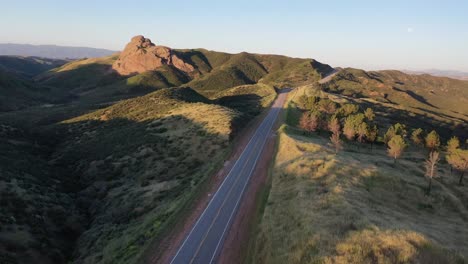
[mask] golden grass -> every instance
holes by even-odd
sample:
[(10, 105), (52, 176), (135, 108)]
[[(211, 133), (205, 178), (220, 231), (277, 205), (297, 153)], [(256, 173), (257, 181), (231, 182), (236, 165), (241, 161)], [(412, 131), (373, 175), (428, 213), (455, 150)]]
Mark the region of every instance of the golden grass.
[(74, 70), (83, 66), (84, 66), (92, 64), (113, 65), (112, 64), (117, 58), (118, 57), (115, 54), (105, 57), (93, 58), (78, 60), (70, 62), (60, 67), (56, 68), (51, 71), (55, 72), (62, 72), (67, 71)]
[[(424, 157), (422, 153), (410, 150), (395, 168), (386, 154), (384, 148), (378, 148), (372, 152), (366, 148), (358, 150), (356, 146), (346, 146), (345, 150), (336, 155), (328, 145), (328, 140), (320, 137), (306, 137), (292, 134), (292, 129), (284, 128), (280, 134), (280, 141), (273, 176), (271, 190), (255, 244), (254, 263), (463, 263), (462, 255), (468, 256), (468, 231), (467, 216), (468, 187), (457, 187), (455, 177), (444, 177), (443, 182), (438, 182), (430, 197), (423, 194), (427, 183), (423, 176), (422, 163)], [(447, 176), (448, 171), (444, 170), (441, 174)]]

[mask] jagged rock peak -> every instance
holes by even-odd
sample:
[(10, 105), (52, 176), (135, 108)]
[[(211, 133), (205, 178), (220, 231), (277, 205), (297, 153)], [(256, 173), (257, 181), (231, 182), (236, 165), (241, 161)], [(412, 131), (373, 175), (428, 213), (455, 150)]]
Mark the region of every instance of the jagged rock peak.
[(151, 40), (141, 35), (139, 35), (132, 38), (120, 55), (118, 60), (113, 64), (112, 68), (120, 74), (127, 75), (154, 70), (164, 65), (172, 65), (180, 70), (188, 73), (193, 71), (194, 67), (177, 56), (173, 50), (168, 47), (155, 45)]

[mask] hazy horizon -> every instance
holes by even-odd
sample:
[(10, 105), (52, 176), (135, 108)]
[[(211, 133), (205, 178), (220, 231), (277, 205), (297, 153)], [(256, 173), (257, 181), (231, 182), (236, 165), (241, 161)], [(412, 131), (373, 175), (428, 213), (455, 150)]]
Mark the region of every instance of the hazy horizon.
[(219, 3), (215, 1), (192, 2), (180, 0), (177, 4), (142, 1), (137, 5), (120, 1), (101, 1), (97, 3), (89, 1), (74, 2), (48, 1), (27, 3), (31, 8), (23, 9), (24, 1), (4, 3), (4, 14), (0, 19), (3, 25), (16, 25), (0, 31), (0, 43), (72, 46), (122, 50), (132, 36), (141, 34), (149, 38), (158, 45), (163, 45), (175, 48), (201, 48), (232, 53), (243, 52), (286, 55), (294, 57), (313, 58), (336, 67), (353, 67), (367, 69), (398, 69), (417, 70), (436, 69), (468, 72), (468, 20), (465, 16), (468, 10), (468, 4), (461, 1), (425, 1), (378, 3), (371, 1), (325, 3), (298, 1), (292, 3), (259, 1), (239, 1), (235, 3)]

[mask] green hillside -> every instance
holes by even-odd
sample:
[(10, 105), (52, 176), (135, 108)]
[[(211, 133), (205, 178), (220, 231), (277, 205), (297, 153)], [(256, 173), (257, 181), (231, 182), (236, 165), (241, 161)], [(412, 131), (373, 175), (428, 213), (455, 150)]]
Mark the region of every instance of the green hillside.
[[(383, 160), (382, 131), (399, 120), (405, 120), (409, 129), (420, 127), (428, 131), (435, 128), (444, 142), (453, 134), (462, 135), (466, 132), (467, 111), (461, 103), (466, 101), (466, 82), (427, 76), (413, 76), (391, 71), (369, 72), (352, 69), (343, 70), (326, 83), (320, 85), (316, 82), (333, 71), (330, 66), (311, 59), (290, 58), (285, 56), (242, 53), (231, 54), (200, 49), (172, 50), (183, 61), (193, 66), (193, 71), (184, 71), (171, 64), (165, 64), (151, 71), (125, 76), (117, 74), (111, 67), (119, 55), (73, 61), (33, 76), (0, 69), (0, 125), (1, 129), (0, 180), (0, 263), (30, 263), (39, 259), (39, 263), (137, 263), (150, 244), (157, 245), (168, 231), (191, 209), (191, 202), (201, 194), (207, 180), (221, 167), (240, 131), (272, 103), (279, 89), (292, 86), (296, 95), (325, 97), (341, 106), (354, 104), (360, 112), (371, 106), (376, 114), (375, 120), (381, 127), (376, 162)], [(296, 101), (289, 110), (290, 125), (296, 126), (304, 109)], [(268, 246), (275, 238), (265, 237), (265, 249), (259, 249), (260, 259), (268, 255)], [(351, 154), (344, 161), (363, 161), (367, 154), (352, 156), (353, 150), (346, 149)], [(328, 149), (303, 154), (317, 159), (327, 153)], [(426, 234), (411, 235), (417, 242), (426, 241)], [(333, 110), (329, 101), (322, 99), (324, 109)], [(374, 236), (377, 231), (371, 230), (356, 235)], [(296, 140), (310, 140), (299, 135), (287, 135)], [(419, 172), (419, 167), (409, 162), (407, 168)], [(385, 175), (391, 172), (391, 165), (383, 165)], [(405, 235), (389, 232), (391, 239)], [(422, 156), (414, 154), (410, 159), (420, 160)], [(459, 195), (452, 189), (444, 195)], [(420, 178), (408, 179), (420, 184)], [(290, 200), (300, 206), (302, 200)], [(429, 255), (445, 257), (445, 250), (438, 255)], [(303, 226), (305, 220), (296, 219)], [(359, 199), (369, 198), (363, 194)]]
[(8, 71), (14, 73), (22, 75), (28, 77), (32, 77), (52, 69), (59, 67), (67, 62), (66, 60), (44, 58), (34, 57), (10, 56), (0, 56), (0, 70)]

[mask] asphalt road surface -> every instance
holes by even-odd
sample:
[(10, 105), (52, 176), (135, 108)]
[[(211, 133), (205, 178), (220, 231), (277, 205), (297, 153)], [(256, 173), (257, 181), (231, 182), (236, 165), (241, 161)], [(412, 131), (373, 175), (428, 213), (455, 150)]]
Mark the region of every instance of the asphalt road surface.
[(238, 209), (239, 204), (253, 171), (255, 167), (273, 126), (284, 103), (288, 90), (284, 89), (279, 95), (266, 116), (235, 163), (231, 170), (222, 183), (195, 224), (172, 260), (170, 264), (209, 263), (215, 263), (224, 242), (225, 236)]

